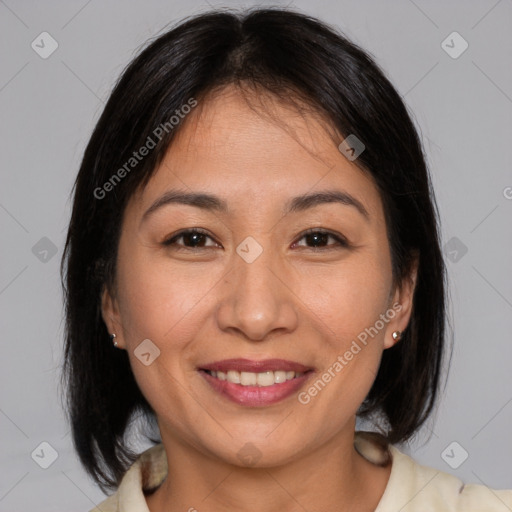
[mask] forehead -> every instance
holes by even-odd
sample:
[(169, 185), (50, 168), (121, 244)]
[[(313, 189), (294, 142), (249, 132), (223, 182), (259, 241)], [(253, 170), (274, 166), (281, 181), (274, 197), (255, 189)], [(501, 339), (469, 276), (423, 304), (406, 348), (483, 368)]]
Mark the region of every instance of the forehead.
[(341, 154), (333, 137), (333, 129), (316, 113), (295, 108), (271, 95), (256, 95), (247, 98), (234, 88), (227, 88), (219, 93), (207, 97), (188, 115), (163, 159), (137, 201), (141, 209), (169, 188), (175, 188), (212, 193), (225, 198), (228, 202), (242, 204), (249, 198), (257, 200), (260, 205), (288, 197), (331, 188), (341, 189), (357, 196), (371, 214), (378, 215), (381, 209), (380, 197), (371, 177)]

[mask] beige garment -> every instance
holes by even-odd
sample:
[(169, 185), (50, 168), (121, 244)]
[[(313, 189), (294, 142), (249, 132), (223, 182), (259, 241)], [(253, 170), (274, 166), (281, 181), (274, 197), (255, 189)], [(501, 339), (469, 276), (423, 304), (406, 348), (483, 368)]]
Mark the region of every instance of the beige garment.
[[(375, 512), (512, 512), (512, 490), (495, 490), (479, 484), (464, 485), (461, 480), (450, 474), (421, 465), (393, 446), (389, 446), (392, 463), (391, 474), (384, 493)], [(125, 474), (117, 491), (89, 512), (150, 512), (145, 499), (142, 489), (150, 489), (158, 487), (167, 475), (167, 461), (163, 444), (158, 444), (142, 453)], [(367, 440), (356, 435), (357, 450), (370, 461), (375, 462), (376, 448)]]

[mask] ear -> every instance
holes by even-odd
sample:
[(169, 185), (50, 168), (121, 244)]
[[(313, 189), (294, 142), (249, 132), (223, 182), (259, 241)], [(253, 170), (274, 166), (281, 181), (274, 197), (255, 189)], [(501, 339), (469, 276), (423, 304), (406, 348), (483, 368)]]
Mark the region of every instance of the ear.
[(394, 331), (398, 331), (403, 332), (409, 323), (413, 306), (413, 298), (416, 285), (419, 259), (416, 255), (411, 265), (411, 269), (408, 275), (401, 282), (396, 285), (389, 308), (395, 312), (394, 317), (389, 322), (386, 331), (384, 342), (384, 349), (390, 348), (400, 341), (394, 339), (392, 335)]
[(117, 300), (113, 294), (110, 291), (106, 285), (105, 285), (102, 292), (101, 303), (101, 309), (102, 317), (109, 333), (109, 334), (116, 333), (116, 340), (118, 343), (117, 348), (125, 348), (124, 343), (122, 325)]

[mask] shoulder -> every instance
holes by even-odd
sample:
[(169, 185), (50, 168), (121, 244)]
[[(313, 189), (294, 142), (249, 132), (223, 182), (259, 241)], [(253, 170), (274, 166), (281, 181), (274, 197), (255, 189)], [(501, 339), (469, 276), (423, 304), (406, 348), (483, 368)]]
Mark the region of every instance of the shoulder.
[(394, 446), (389, 446), (392, 463), (391, 474), (385, 491), (375, 512), (424, 512), (432, 511), (443, 512), (510, 512), (512, 508), (512, 490), (495, 490), (479, 484), (465, 484), (458, 478), (448, 473), (429, 467), (421, 465)]
[(116, 492), (108, 497), (88, 512), (149, 512), (145, 496), (145, 492), (150, 492), (156, 489), (163, 481), (166, 477), (168, 468), (166, 455), (163, 444), (161, 443), (143, 451), (124, 475)]

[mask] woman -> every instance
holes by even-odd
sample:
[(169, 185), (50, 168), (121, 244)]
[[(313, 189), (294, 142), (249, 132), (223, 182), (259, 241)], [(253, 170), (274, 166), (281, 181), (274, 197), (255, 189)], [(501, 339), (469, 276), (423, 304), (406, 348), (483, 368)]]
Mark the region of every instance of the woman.
[[(117, 490), (94, 510), (133, 512), (247, 510), (506, 511), (512, 509), (512, 492), (462, 484), (457, 478), (419, 465), (392, 445), (410, 439), (429, 416), (435, 405), (445, 351), (445, 270), (440, 249), (435, 202), (418, 135), (400, 96), (368, 55), (318, 20), (280, 8), (239, 13), (213, 12), (191, 18), (154, 41), (127, 68), (113, 92), (87, 146), (76, 183), (73, 210), (63, 261), (67, 311), (65, 369), (72, 436), (81, 461), (103, 490)], [(132, 453), (124, 436), (139, 412), (146, 433), (159, 428), (153, 446), (142, 454)], [(356, 417), (372, 422), (374, 432), (356, 432)]]

